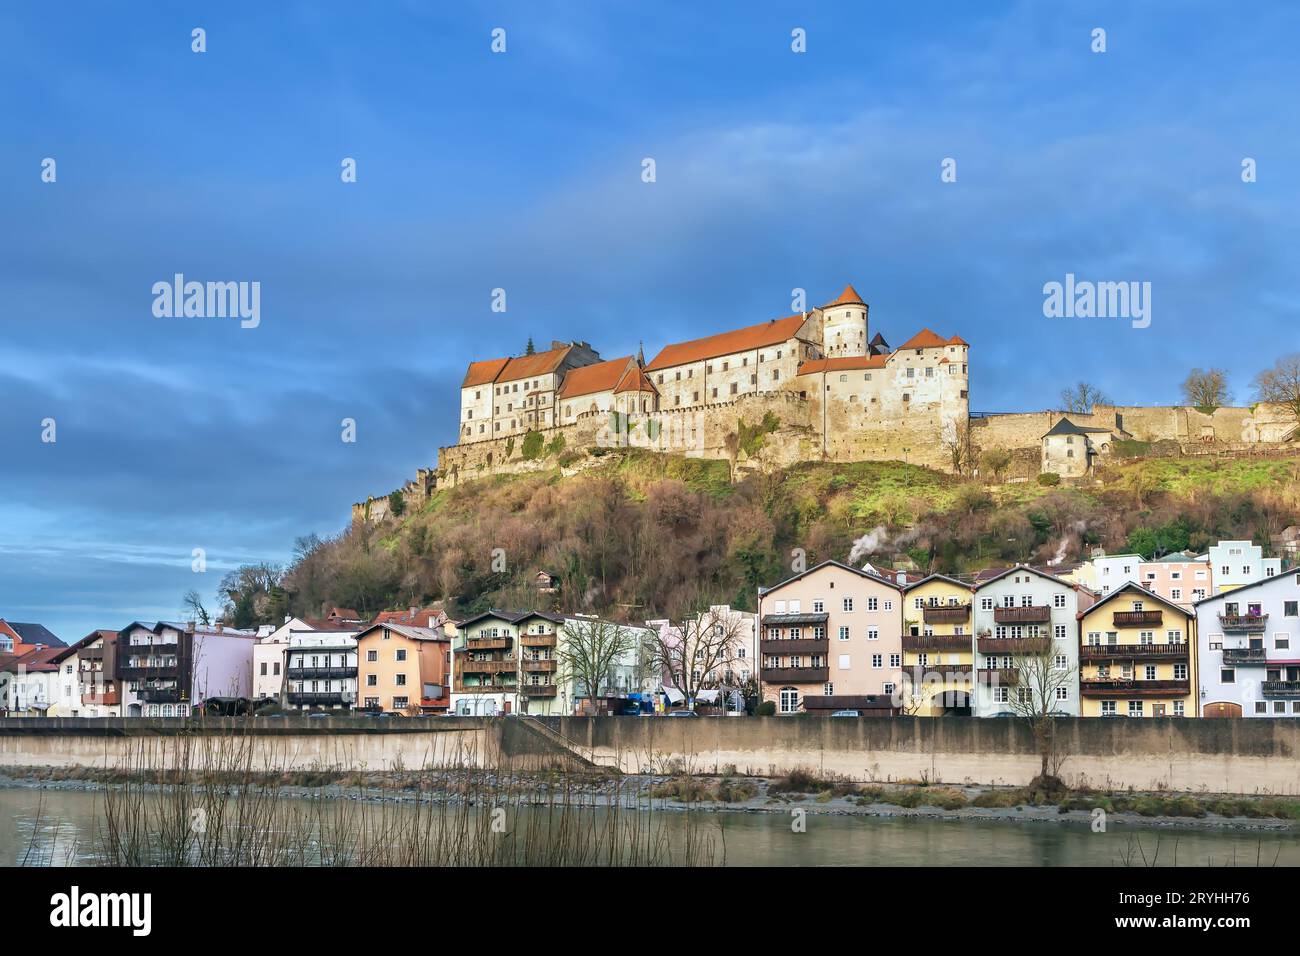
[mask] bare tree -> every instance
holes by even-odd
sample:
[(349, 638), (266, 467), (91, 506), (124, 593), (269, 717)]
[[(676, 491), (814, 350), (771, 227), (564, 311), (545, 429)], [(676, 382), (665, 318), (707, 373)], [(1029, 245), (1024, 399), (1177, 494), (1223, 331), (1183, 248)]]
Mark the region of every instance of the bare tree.
[(1227, 374), (1225, 370), (1218, 368), (1205, 369), (1193, 368), (1180, 387), (1186, 404), (1208, 411), (1230, 403), (1230, 395), (1227, 386)]
[(202, 602), (201, 596), (197, 590), (192, 589), (183, 596), (182, 606), (188, 613), (192, 614), (195, 621), (204, 626), (210, 626), (211, 622), (210, 616)]
[(1295, 422), (1300, 422), (1300, 353), (1292, 353), (1279, 359), (1272, 368), (1262, 371), (1255, 377), (1254, 384), (1260, 402), (1283, 406)]
[(748, 622), (739, 615), (727, 615), (712, 610), (685, 620), (677, 627), (653, 632), (648, 642), (647, 657), (663, 676), (665, 683), (682, 693), (693, 710), (700, 690), (717, 688), (737, 669), (743, 633), (748, 630)]
[(1011, 453), (1004, 449), (990, 449), (981, 456), (980, 462), (982, 467), (993, 475), (995, 480), (999, 480), (1002, 474), (1011, 463), (1012, 459)]
[(1100, 404), (1110, 404), (1110, 399), (1097, 387), (1087, 382), (1079, 382), (1075, 387), (1064, 389), (1061, 393), (1061, 399), (1067, 411), (1082, 414), (1090, 414), (1093, 410), (1094, 406)]
[(1058, 743), (1056, 729), (1058, 690), (1073, 685), (1076, 668), (1068, 664), (1068, 656), (1059, 652), (1050, 636), (1021, 638), (1021, 647), (1011, 655), (1012, 667), (1001, 671), (1001, 680), (1009, 686), (1008, 708), (1030, 727), (1040, 756), (1040, 775), (1031, 784), (1031, 788), (1058, 791), (1064, 787), (1058, 775), (1065, 756)]
[(635, 667), (638, 645), (638, 633), (636, 629), (600, 619), (583, 617), (565, 620), (563, 639), (557, 643), (556, 656), (560, 673), (564, 679), (572, 685), (575, 698), (585, 694), (591, 701), (604, 695), (615, 686), (614, 671), (620, 665)]

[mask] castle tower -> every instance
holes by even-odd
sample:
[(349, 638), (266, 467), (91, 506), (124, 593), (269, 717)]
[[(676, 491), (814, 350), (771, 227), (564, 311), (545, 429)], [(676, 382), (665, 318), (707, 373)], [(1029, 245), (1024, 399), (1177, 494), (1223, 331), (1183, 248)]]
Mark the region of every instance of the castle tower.
[(852, 285), (847, 285), (837, 300), (823, 307), (823, 340), (824, 354), (828, 357), (859, 357), (867, 355), (867, 316), (868, 308)]

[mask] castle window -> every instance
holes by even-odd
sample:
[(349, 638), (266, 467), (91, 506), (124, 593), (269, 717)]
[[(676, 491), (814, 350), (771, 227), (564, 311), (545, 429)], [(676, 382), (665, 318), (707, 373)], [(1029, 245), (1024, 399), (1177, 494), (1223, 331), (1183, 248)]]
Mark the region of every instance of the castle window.
[(693, 396), (692, 400), (694, 403), (698, 403), (700, 399), (699, 396), (699, 391), (693, 392)]
[(967, 390), (961, 390), (960, 394), (960, 398), (965, 399), (967, 398)]
[(756, 384), (757, 382), (757, 376), (753, 374), (751, 374), (750, 379), (750, 384)]
[(678, 370), (675, 375), (675, 380), (680, 381), (681, 379), (681, 374), (680, 370)]
[(729, 367), (729, 363), (730, 362), (724, 361), (722, 367), (723, 371), (727, 371)]
[(742, 360), (742, 366), (743, 366), (747, 367), (748, 363), (748, 361), (747, 357), (743, 357)]
[(711, 362), (706, 365), (706, 374), (711, 374), (713, 371), (713, 366)]
[(681, 402), (681, 395), (676, 395), (673, 403), (677, 406), (680, 406)]
[(871, 373), (865, 373), (864, 376), (864, 380), (867, 381), (871, 381), (872, 377)]
[(738, 394), (738, 384), (733, 382), (730, 386), (730, 394)]
[(926, 366), (925, 371), (925, 377), (929, 378), (933, 378), (933, 367)]
[(910, 396), (908, 393), (904, 393), (901, 399), (905, 402), (910, 402)]
[(839, 376), (839, 381), (842, 382), (847, 382), (847, 374), (843, 374)]
[(906, 376), (909, 380), (915, 377), (915, 369), (909, 366), (906, 371)]
[(713, 387), (712, 390), (712, 397), (716, 399), (718, 396), (718, 391), (717, 387)]
[(778, 381), (780, 376), (780, 370), (773, 370), (772, 377), (772, 381)]

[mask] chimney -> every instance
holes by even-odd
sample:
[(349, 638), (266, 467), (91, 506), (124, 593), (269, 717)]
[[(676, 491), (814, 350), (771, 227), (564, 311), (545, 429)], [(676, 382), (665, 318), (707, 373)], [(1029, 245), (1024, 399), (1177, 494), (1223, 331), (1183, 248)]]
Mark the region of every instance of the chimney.
[(195, 630), (195, 622), (191, 620), (186, 622), (185, 629), (185, 633), (188, 635), (193, 635)]

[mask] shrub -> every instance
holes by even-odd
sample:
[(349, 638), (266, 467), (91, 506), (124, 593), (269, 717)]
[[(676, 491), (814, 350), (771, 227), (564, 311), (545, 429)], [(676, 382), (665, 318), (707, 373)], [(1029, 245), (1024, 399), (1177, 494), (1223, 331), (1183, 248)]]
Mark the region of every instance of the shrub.
[(521, 457), (526, 460), (534, 460), (541, 457), (544, 445), (544, 440), (542, 434), (537, 431), (529, 431), (525, 436), (521, 446)]
[(564, 435), (557, 433), (549, 443), (546, 448), (546, 453), (553, 456), (558, 455), (563, 452), (566, 446), (566, 441)]
[(765, 717), (771, 717), (776, 715), (776, 704), (772, 701), (762, 701), (756, 709), (756, 716)]
[(405, 512), (405, 501), (400, 491), (394, 491), (388, 495), (389, 508), (390, 514), (394, 517), (399, 517)]
[(1059, 474), (1050, 472), (1045, 472), (1038, 475), (1037, 482), (1040, 486), (1050, 487), (1059, 485), (1061, 480)]

